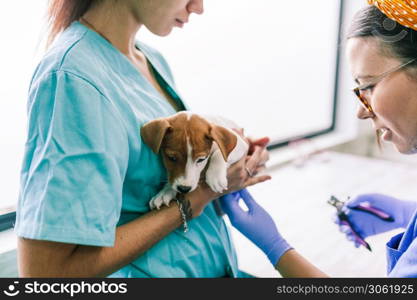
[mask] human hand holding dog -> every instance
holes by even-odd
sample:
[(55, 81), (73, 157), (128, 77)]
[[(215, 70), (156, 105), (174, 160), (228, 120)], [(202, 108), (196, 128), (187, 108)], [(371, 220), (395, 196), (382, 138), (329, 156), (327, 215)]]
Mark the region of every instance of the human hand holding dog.
[(242, 158), (242, 159), (229, 167), (228, 172), (228, 189), (222, 195), (235, 191), (240, 190), (249, 186), (257, 184), (271, 179), (271, 176), (266, 174), (262, 175), (256, 176), (259, 171), (263, 168), (265, 168), (265, 159), (267, 160), (268, 157), (266, 157), (264, 147), (255, 146), (252, 154)]
[[(249, 159), (251, 159), (251, 158), (255, 151), (256, 147), (260, 147), (261, 148), (259, 153), (257, 153), (258, 157), (257, 158), (257, 163), (254, 167), (250, 166), (248, 168), (251, 172), (251, 173), (255, 175), (265, 170), (266, 168), (266, 163), (269, 159), (269, 151), (267, 150), (267, 146), (271, 140), (267, 137), (263, 137), (258, 139), (246, 138), (248, 143), (249, 143), (249, 147), (247, 159), (247, 164)], [(254, 164), (251, 161), (250, 164)]]
[(221, 193), (217, 193), (211, 190), (205, 182), (205, 180), (202, 180), (197, 189), (192, 192), (187, 196), (190, 200), (193, 212), (193, 217), (199, 216), (202, 212), (207, 204), (213, 200), (225, 195), (245, 188), (271, 179), (271, 176), (266, 174), (257, 176), (253, 174), (251, 177), (246, 169), (247, 168), (251, 170), (256, 170), (260, 163), (264, 162), (265, 156), (263, 147), (255, 146), (252, 155), (243, 157), (241, 160), (230, 166), (227, 172), (228, 189)]
[(254, 139), (255, 138), (246, 137), (244, 134), (244, 128), (238, 129), (232, 129), (237, 133), (248, 143), (249, 147), (247, 155), (247, 163), (254, 153), (256, 148), (260, 146), (260, 154), (258, 149), (256, 160), (257, 160), (256, 165), (253, 163), (253, 159), (249, 164), (248, 170), (253, 176), (265, 170), (266, 168), (266, 163), (269, 159), (269, 151), (267, 150), (267, 146), (270, 141), (270, 137), (265, 137)]
[(190, 193), (188, 196), (190, 200), (193, 213), (193, 217), (199, 216), (207, 205), (213, 200), (222, 196), (271, 179), (271, 176), (267, 175), (255, 176), (267, 168), (265, 165), (269, 158), (269, 153), (266, 148), (270, 141), (271, 140), (267, 137), (256, 139), (245, 137), (243, 129), (232, 129), (247, 141), (249, 145), (248, 153), (240, 160), (229, 167), (227, 173), (228, 189), (220, 193), (213, 192), (210, 187), (206, 184), (205, 180), (202, 180), (196, 190)]

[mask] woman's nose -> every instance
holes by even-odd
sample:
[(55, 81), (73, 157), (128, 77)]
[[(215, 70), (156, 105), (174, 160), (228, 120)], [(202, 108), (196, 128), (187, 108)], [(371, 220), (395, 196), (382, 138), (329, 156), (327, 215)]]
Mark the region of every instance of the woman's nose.
[(189, 4), (188, 5), (188, 11), (191, 13), (202, 14), (204, 11), (204, 7), (203, 0), (191, 0)]
[(375, 116), (374, 113), (373, 113), (369, 111), (364, 107), (361, 105), (359, 105), (357, 112), (357, 118), (364, 120), (369, 118), (373, 118)]

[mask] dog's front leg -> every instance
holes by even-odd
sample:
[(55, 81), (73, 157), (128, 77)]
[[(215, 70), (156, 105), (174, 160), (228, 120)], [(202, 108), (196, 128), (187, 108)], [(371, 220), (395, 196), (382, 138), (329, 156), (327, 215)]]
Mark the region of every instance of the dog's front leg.
[(155, 209), (155, 208), (159, 210), (163, 203), (167, 206), (169, 206), (170, 201), (174, 199), (176, 195), (177, 192), (173, 189), (172, 189), (170, 184), (168, 182), (161, 191), (150, 200), (149, 205), (151, 209)]
[(227, 189), (228, 185), (227, 176), (227, 163), (225, 162), (220, 150), (216, 149), (211, 156), (208, 168), (206, 172), (206, 182), (211, 189), (215, 192), (220, 193)]

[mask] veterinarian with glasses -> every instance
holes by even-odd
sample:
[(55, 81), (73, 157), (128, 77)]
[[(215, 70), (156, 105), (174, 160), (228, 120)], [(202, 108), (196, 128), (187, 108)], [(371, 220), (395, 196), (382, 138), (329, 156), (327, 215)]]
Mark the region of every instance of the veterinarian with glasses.
[[(172, 202), (170, 206), (153, 211), (149, 210), (149, 201), (166, 183), (166, 174), (161, 161), (140, 139), (140, 129), (143, 124), (159, 117), (165, 117), (187, 108), (178, 93), (169, 67), (160, 52), (134, 39), (142, 26), (159, 36), (167, 36), (174, 27), (182, 27), (188, 22), (190, 14), (203, 14), (203, 0), (51, 0), (49, 4), (50, 38), (49, 49), (35, 71), (30, 84), (28, 106), (28, 132), (21, 175), (21, 185), (15, 229), (18, 236), (18, 263), (20, 276), (41, 277), (240, 277), (235, 251), (223, 219), (216, 214), (212, 200), (219, 197), (205, 185), (184, 196), (183, 205)], [(251, 147), (248, 155), (228, 170), (229, 193), (268, 180), (270, 176), (249, 176), (263, 170), (268, 159), (267, 138), (250, 141)], [(187, 224), (189, 231), (184, 233), (183, 227)]]
[[(392, 143), (401, 154), (417, 154), (417, 1), (403, 0), (369, 0), (369, 5), (357, 13), (350, 28), (347, 44), (347, 52), (351, 71), (358, 87), (353, 90), (361, 104), (357, 114), (360, 119), (371, 119), (379, 139)], [(367, 194), (356, 197), (347, 203), (347, 215), (354, 231), (364, 238), (403, 227), (406, 231), (393, 237), (386, 244), (388, 273), (388, 277), (417, 277), (417, 202), (406, 201), (379, 194)], [(281, 235), (271, 217), (251, 196), (245, 189), (237, 193), (222, 197), (222, 204), (233, 225), (260, 248), (268, 257), (277, 270), (285, 277), (326, 277), (326, 275), (294, 250)], [(361, 204), (372, 206), (388, 213), (394, 218), (394, 222), (387, 222), (369, 213), (351, 209)], [(336, 222), (347, 236), (356, 246), (360, 245), (352, 230), (339, 219)], [(250, 211), (243, 211), (238, 204), (240, 197), (244, 200)]]

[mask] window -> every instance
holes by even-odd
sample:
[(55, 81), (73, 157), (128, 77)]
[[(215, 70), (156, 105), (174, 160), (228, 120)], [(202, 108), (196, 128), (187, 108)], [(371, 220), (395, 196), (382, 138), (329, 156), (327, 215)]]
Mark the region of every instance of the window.
[(0, 6), (0, 33), (2, 46), (0, 50), (0, 137), (0, 180), (1, 184), (0, 215), (12, 211), (18, 197), (20, 171), (26, 137), (26, 111), (27, 95), (30, 79), (43, 48), (41, 44), (41, 34), (45, 23), (43, 18), (46, 10), (46, 0), (37, 1), (27, 0), (19, 1), (1, 1)]
[(275, 143), (332, 129), (334, 114), (335, 86), (340, 18), (340, 1), (328, 0), (313, 1), (309, 0), (296, 1), (246, 0), (205, 0), (205, 12), (202, 16), (192, 15), (190, 23), (180, 30), (175, 29), (170, 36), (162, 38), (140, 32), (138, 38), (161, 51), (167, 59), (173, 71), (180, 92), (193, 111), (211, 114), (221, 114), (235, 121), (244, 128), (247, 134), (253, 136), (270, 136)]

